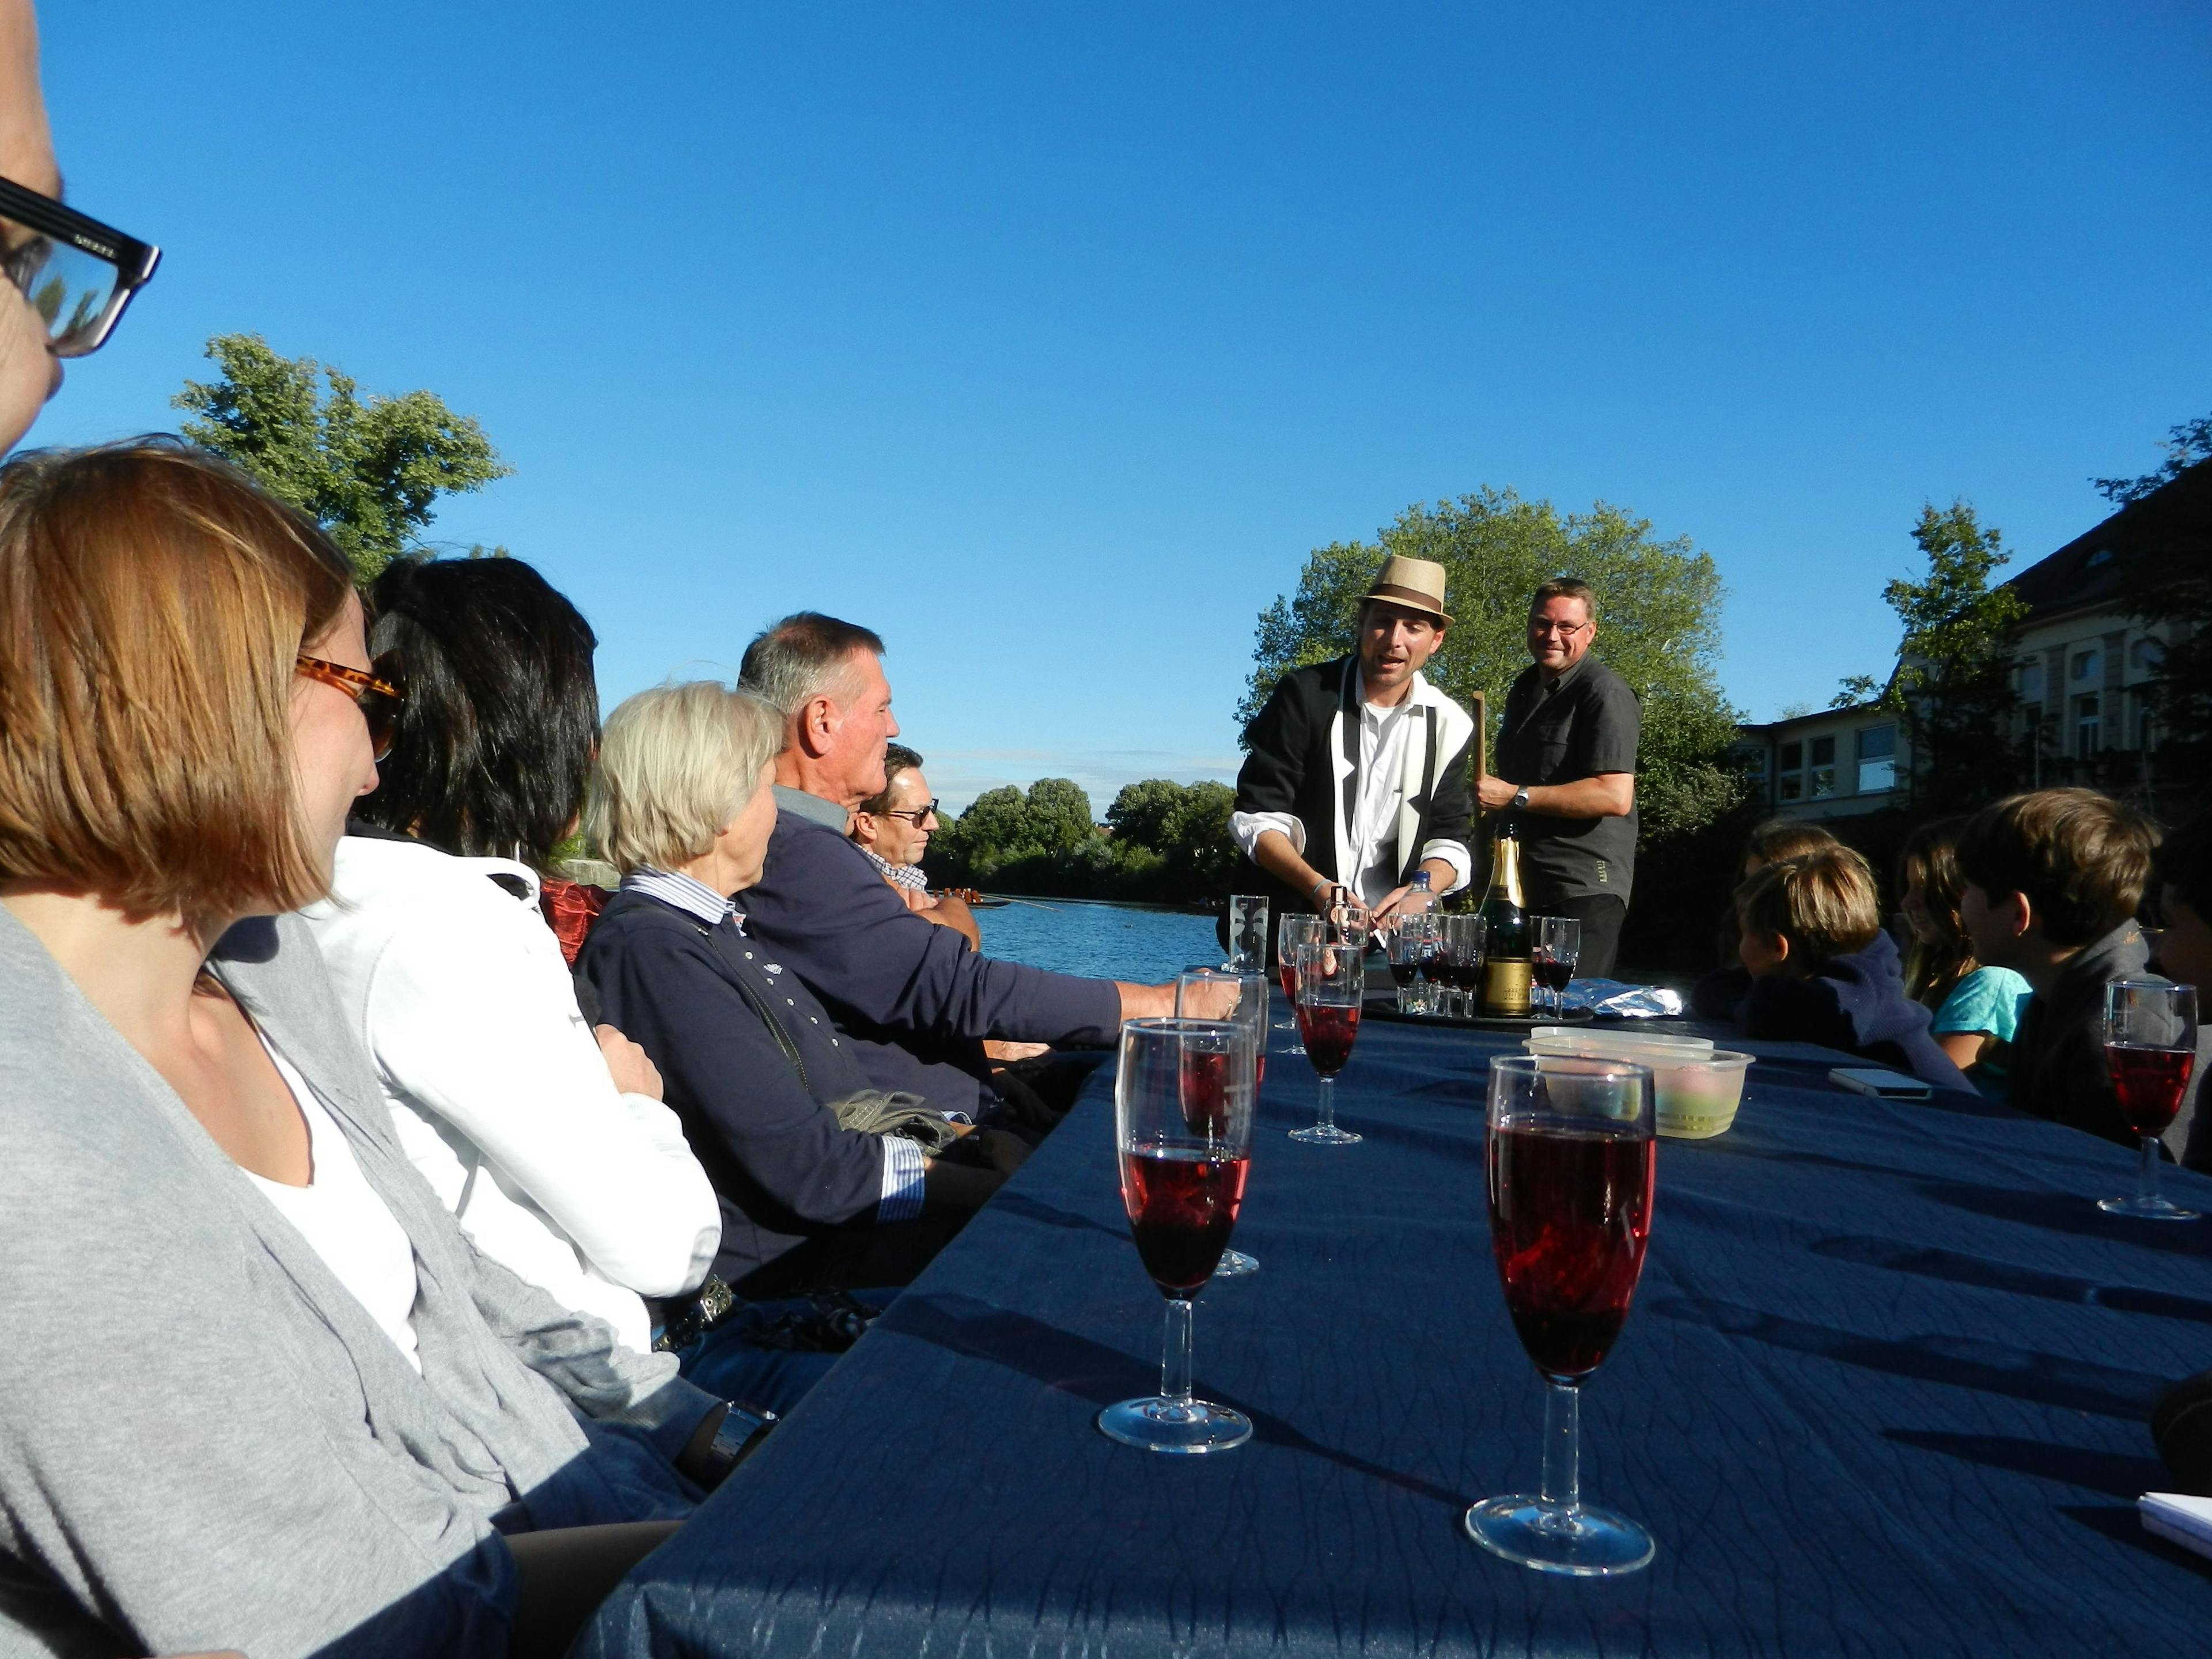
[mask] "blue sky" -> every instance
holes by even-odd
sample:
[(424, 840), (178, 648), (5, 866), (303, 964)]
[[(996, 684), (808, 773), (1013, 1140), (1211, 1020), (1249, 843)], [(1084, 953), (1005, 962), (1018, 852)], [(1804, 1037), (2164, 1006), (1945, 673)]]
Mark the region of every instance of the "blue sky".
[(1965, 495), (2030, 560), (2101, 515), (2087, 476), (2148, 471), (2167, 427), (2212, 408), (2212, 203), (2202, 167), (2212, 115), (2212, 10), (2198, 3), (1671, 7), (577, 5), (46, 3), (46, 89), (73, 200), (167, 250), (167, 263), (106, 351), (77, 367), (33, 441), (75, 441), (174, 424), (167, 402), (212, 333), (250, 330), (392, 393), (427, 386), (483, 421), (516, 475), (444, 511), (440, 540), (500, 542), (539, 565), (594, 621), (608, 702), (675, 672), (727, 672), (763, 621), (805, 605), (870, 623), (887, 636), (898, 715), (948, 802), (996, 783), (1069, 775), (1105, 803), (1129, 779), (1228, 775), (1255, 617), (1318, 544), (1370, 535), (1407, 504), (1498, 484), (1571, 508), (1610, 500), (1712, 552), (1729, 585), (1723, 684), (1759, 718), (1885, 665), (1896, 636), (1880, 586), (1912, 565), (1907, 532), (1923, 501)]

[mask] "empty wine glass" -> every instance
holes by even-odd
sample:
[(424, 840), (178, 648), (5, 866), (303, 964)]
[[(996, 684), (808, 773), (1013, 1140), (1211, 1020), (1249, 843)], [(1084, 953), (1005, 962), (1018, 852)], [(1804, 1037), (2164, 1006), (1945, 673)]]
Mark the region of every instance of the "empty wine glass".
[(2141, 1160), (2136, 1195), (2100, 1200), (2100, 1207), (2108, 1212), (2142, 1218), (2177, 1220), (2197, 1219), (2198, 1212), (2178, 1206), (2159, 1195), (2160, 1138), (2172, 1124), (2183, 1101), (2196, 1059), (2197, 1018), (2194, 987), (2162, 981), (2119, 979), (2106, 982), (2102, 1031), (2110, 1076), (2123, 1115), (2139, 1139)]
[(1290, 1132), (1291, 1139), (1310, 1144), (1346, 1146), (1358, 1143), (1361, 1137), (1335, 1126), (1333, 1092), (1334, 1076), (1347, 1061), (1357, 1035), (1366, 980), (1363, 951), (1344, 943), (1304, 945), (1297, 953), (1296, 1006), (1306, 1054), (1318, 1076), (1317, 1119), (1314, 1125)]
[(1265, 972), (1269, 905), (1265, 896), (1235, 895), (1228, 901), (1228, 931), (1230, 957), (1224, 967), (1234, 972)]
[(1633, 1521), (1580, 1502), (1578, 1471), (1578, 1390), (1603, 1361), (1621, 1330), (1644, 1263), (1654, 1194), (1654, 1083), (1650, 1068), (1622, 1061), (1503, 1054), (1490, 1060), (1486, 1188), (1493, 1254), (1516, 1332), (1547, 1385), (1540, 1492), (1489, 1498), (1469, 1508), (1462, 1524), (1474, 1540), (1508, 1559), (1537, 1569), (1578, 1576), (1605, 1576), (1635, 1571), (1652, 1559), (1650, 1534)]
[(1572, 979), (1579, 955), (1580, 922), (1577, 918), (1540, 916), (1531, 918), (1532, 980), (1547, 991), (1549, 1005), (1555, 1018), (1564, 1011), (1563, 995)]
[(1118, 1162), (1122, 1197), (1140, 1261), (1167, 1302), (1161, 1393), (1109, 1406), (1096, 1419), (1102, 1432), (1123, 1443), (1163, 1453), (1203, 1454), (1238, 1446), (1251, 1437), (1252, 1423), (1239, 1411), (1194, 1397), (1191, 1376), (1192, 1304), (1216, 1268), (1237, 1218), (1247, 1177), (1253, 1096), (1252, 1048), (1240, 1029), (1230, 1022), (1139, 1019), (1122, 1026), (1115, 1092)]
[[(1234, 1004), (1220, 1017), (1235, 1024), (1253, 1054), (1255, 1100), (1264, 1081), (1268, 981), (1261, 973), (1232, 974), (1200, 967), (1177, 976), (1176, 996), (1176, 1018), (1209, 1018), (1226, 994), (1234, 993)], [(1255, 1257), (1232, 1248), (1224, 1249), (1213, 1277), (1225, 1279), (1246, 1276), (1258, 1271), (1259, 1264)]]
[[(1295, 1009), (1297, 950), (1306, 945), (1322, 943), (1329, 935), (1329, 923), (1324, 915), (1308, 914), (1286, 915), (1279, 922), (1278, 969), (1285, 998)], [(1276, 1023), (1273, 1030), (1294, 1030), (1300, 1029), (1295, 1018), (1288, 1021)], [(1288, 1054), (1303, 1054), (1304, 1048), (1296, 1045), (1279, 1052)]]

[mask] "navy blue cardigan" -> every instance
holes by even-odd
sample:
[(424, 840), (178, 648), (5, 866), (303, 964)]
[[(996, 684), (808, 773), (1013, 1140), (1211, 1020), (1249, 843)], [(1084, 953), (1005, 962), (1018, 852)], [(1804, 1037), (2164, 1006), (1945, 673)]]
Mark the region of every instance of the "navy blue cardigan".
[[(663, 1077), (665, 1097), (720, 1197), (723, 1231), (714, 1270), (740, 1290), (747, 1275), (809, 1240), (850, 1226), (873, 1226), (881, 1195), (884, 1153), (879, 1137), (841, 1127), (825, 1104), (872, 1086), (850, 1044), (839, 1040), (820, 1004), (770, 951), (727, 921), (715, 927), (643, 893), (624, 890), (611, 899), (580, 954), (578, 970), (598, 992), (604, 1018), (645, 1050)], [(805, 1077), (739, 988), (741, 980), (777, 1018), (797, 1053)]]
[(784, 809), (778, 813), (762, 880), (741, 896), (748, 931), (799, 975), (831, 1014), (875, 1087), (921, 1093), (940, 1109), (975, 1111), (991, 1103), (979, 1042), (987, 1038), (1109, 1047), (1118, 1039), (1121, 1001), (1114, 982), (1054, 973), (1001, 961), (970, 950), (963, 936), (909, 911), (858, 847), (829, 826)]

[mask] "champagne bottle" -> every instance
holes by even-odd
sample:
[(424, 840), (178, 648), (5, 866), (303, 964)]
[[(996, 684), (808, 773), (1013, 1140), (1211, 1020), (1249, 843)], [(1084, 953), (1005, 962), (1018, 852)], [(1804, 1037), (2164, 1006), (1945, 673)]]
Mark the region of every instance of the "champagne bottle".
[(1501, 821), (1494, 842), (1492, 878), (1480, 911), (1486, 927), (1481, 997), (1482, 1013), (1493, 1018), (1526, 1018), (1529, 1013), (1533, 940), (1521, 882), (1517, 829), (1510, 815)]

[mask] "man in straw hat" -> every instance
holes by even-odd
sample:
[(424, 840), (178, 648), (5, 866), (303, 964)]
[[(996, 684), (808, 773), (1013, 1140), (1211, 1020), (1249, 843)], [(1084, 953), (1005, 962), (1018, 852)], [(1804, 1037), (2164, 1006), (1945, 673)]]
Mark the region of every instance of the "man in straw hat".
[(1420, 670), (1442, 644), (1452, 618), (1445, 610), (1445, 568), (1432, 561), (1395, 556), (1386, 558), (1361, 605), (1355, 654), (1285, 674), (1247, 732), (1249, 755), (1240, 774), (1230, 832), (1247, 861), (1241, 890), (1267, 891), (1276, 914), (1317, 909), (1332, 884), (1341, 884), (1378, 918), (1395, 909), (1420, 869), (1438, 896), (1467, 885), (1473, 867), (1466, 840), (1473, 812), (1467, 765), (1480, 721), (1426, 681)]

